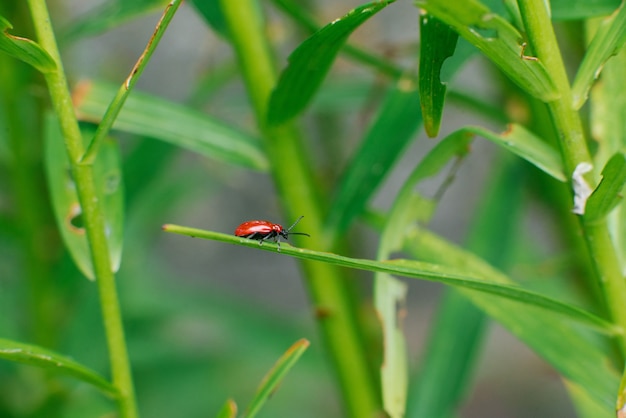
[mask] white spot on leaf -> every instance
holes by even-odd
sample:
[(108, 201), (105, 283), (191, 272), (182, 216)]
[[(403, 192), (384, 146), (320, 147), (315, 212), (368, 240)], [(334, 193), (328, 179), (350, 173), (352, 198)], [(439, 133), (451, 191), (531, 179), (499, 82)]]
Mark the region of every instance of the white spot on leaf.
[(574, 205), (572, 212), (579, 215), (584, 215), (586, 203), (593, 191), (583, 176), (594, 168), (591, 163), (583, 162), (578, 164), (573, 173), (572, 177), (574, 196)]

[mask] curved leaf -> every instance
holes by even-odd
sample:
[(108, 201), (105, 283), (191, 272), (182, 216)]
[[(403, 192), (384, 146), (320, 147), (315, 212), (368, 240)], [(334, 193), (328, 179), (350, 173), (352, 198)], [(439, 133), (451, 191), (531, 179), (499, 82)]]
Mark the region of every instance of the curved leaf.
[(287, 372), (291, 369), (306, 350), (310, 344), (307, 339), (301, 339), (292, 345), (279, 359), (265, 376), (250, 404), (247, 411), (244, 415), (247, 418), (253, 418), (258, 412), (263, 405), (275, 391), (283, 379)]
[(625, 2), (622, 2), (617, 11), (609, 18), (603, 21), (593, 38), (585, 55), (576, 75), (572, 88), (573, 104), (576, 109), (581, 108), (587, 99), (589, 90), (594, 81), (598, 78), (605, 62), (613, 55), (617, 54), (622, 48), (626, 42), (626, 9)]
[(501, 146), (529, 162), (559, 181), (565, 182), (566, 178), (562, 162), (558, 152), (555, 149), (528, 130), (522, 126), (517, 124), (511, 124), (507, 130), (501, 134), (494, 133), (484, 128), (471, 126), (461, 129), (479, 135)]
[[(491, 298), (488, 294), (458, 289), (477, 306), (508, 329), (553, 366), (568, 380), (583, 388), (589, 395), (605, 412), (602, 416), (614, 416), (615, 396), (619, 382), (619, 373), (611, 367), (611, 362), (603, 351), (602, 343), (561, 316), (554, 315), (555, 311), (541, 310), (533, 306), (514, 303), (503, 298)], [(477, 256), (452, 244), (424, 229), (415, 229), (408, 234), (404, 250), (410, 253), (432, 262), (443, 263), (451, 267), (461, 269), (469, 274), (483, 277), (491, 282), (512, 283), (512, 281)]]
[(396, 0), (382, 0), (366, 4), (356, 8), (343, 17), (332, 22), (321, 29), (302, 43), (288, 58), (289, 63), (287, 67), (282, 73), (270, 99), (267, 118), (270, 124), (277, 124), (282, 123), (294, 117), (305, 108), (322, 82), (337, 54), (351, 33), (372, 16)]
[(33, 41), (28, 39), (11, 35), (7, 32), (13, 28), (9, 21), (0, 16), (0, 50), (32, 66), (42, 73), (47, 73), (56, 70), (56, 64), (52, 58), (43, 48)]
[[(215, 159), (257, 170), (267, 170), (269, 164), (265, 155), (256, 139), (221, 122), (197, 111), (147, 94), (134, 91), (128, 98), (113, 126), (116, 129), (161, 140)], [(102, 83), (95, 82), (82, 85), (75, 93), (75, 98), (78, 116), (84, 121), (99, 122), (116, 92), (117, 87)]]
[[(297, 248), (283, 243), (280, 253), (298, 258), (324, 262), (343, 267), (369, 271), (381, 272), (406, 277), (442, 283), (461, 287), (515, 301), (519, 303), (539, 307), (589, 325), (601, 332), (612, 334), (622, 332), (612, 324), (584, 310), (574, 306), (523, 288), (517, 285), (492, 282), (467, 274), (463, 270), (440, 265), (405, 259), (398, 259), (386, 261), (378, 261), (352, 258), (330, 253)], [(278, 248), (276, 244), (265, 242), (261, 245), (258, 241), (221, 233), (176, 225), (167, 224), (162, 227), (164, 231), (193, 237), (219, 241), (267, 251), (277, 252)]]
[(4, 339), (0, 339), (0, 358), (15, 362), (53, 370), (59, 373), (69, 375), (94, 386), (100, 390), (108, 396), (117, 397), (118, 393), (113, 385), (97, 373), (82, 365), (70, 359), (50, 350), (34, 345), (20, 343), (13, 341)]
[[(47, 178), (56, 219), (62, 238), (74, 261), (84, 275), (94, 281), (94, 275), (89, 246), (82, 220), (82, 213), (74, 181), (71, 174), (70, 165), (57, 119), (52, 114), (46, 118), (45, 161)], [(104, 219), (110, 255), (111, 268), (114, 273), (118, 270), (121, 260), (123, 241), (123, 217), (124, 213), (123, 188), (119, 148), (115, 142), (110, 140), (105, 140), (93, 164), (94, 179), (99, 199), (103, 206)], [(86, 136), (90, 138), (92, 133)]]
[(599, 185), (593, 192), (587, 201), (585, 211), (585, 218), (592, 222), (603, 218), (620, 203), (623, 198), (621, 193), (626, 183), (626, 154), (619, 152), (614, 155), (607, 163), (602, 172), (602, 179)]
[(417, 5), (448, 25), (480, 50), (514, 82), (523, 90), (542, 101), (550, 101), (555, 100), (560, 96), (552, 79), (541, 62), (522, 58), (522, 44), (523, 36), (515, 27), (481, 3), (475, 0), (466, 0), (451, 2), (447, 0), (418, 0)]
[(427, 14), (421, 14), (420, 19), (420, 39), (419, 88), (421, 100), (421, 106), (425, 129), (429, 137), (436, 137), (439, 131), (443, 110), (447, 86), (441, 82), (441, 69), (445, 60), (454, 54), (459, 36), (449, 26), (437, 19)]

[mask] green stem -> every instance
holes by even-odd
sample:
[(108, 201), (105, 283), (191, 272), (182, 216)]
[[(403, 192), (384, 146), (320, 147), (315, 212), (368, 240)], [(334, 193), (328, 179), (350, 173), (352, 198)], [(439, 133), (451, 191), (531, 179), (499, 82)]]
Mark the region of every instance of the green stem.
[[(277, 75), (265, 34), (259, 4), (254, 0), (222, 0), (221, 4), (248, 91), (265, 143), (265, 148), (271, 163), (273, 177), (287, 213), (292, 219), (304, 214), (304, 223), (309, 231), (319, 231), (323, 229), (321, 206), (316, 195), (316, 187), (299, 133), (291, 123), (271, 128), (266, 123), (267, 105), (271, 91), (277, 80)], [(310, 295), (316, 308), (317, 315), (327, 348), (335, 367), (349, 415), (356, 418), (373, 416), (380, 408), (380, 401), (373, 375), (370, 371), (360, 333), (360, 327), (353, 311), (345, 280), (340, 270), (327, 264), (303, 260), (302, 264)], [(307, 247), (328, 249), (328, 237), (313, 233), (311, 239), (306, 242)]]
[[(553, 122), (558, 133), (562, 156), (567, 173), (572, 173), (580, 163), (592, 161), (587, 147), (579, 114), (573, 107), (571, 89), (546, 5), (545, 0), (518, 0), (519, 6), (530, 43), (537, 58), (541, 61), (553, 78), (561, 95), (559, 99), (548, 103)], [(622, 276), (615, 248), (610, 237), (606, 221), (594, 223), (587, 222), (583, 214), (581, 224), (589, 252), (612, 319), (615, 324), (626, 330), (626, 283)], [(626, 334), (622, 334), (618, 339), (622, 357), (626, 357)], [(591, 179), (594, 185), (595, 179)]]
[(99, 289), (100, 300), (110, 359), (113, 384), (119, 392), (119, 404), (120, 416), (124, 418), (133, 418), (138, 416), (136, 407), (131, 374), (114, 276), (109, 261), (109, 251), (106, 239), (102, 210), (97, 197), (92, 165), (80, 165), (84, 150), (80, 130), (75, 115), (57, 44), (51, 25), (50, 17), (44, 0), (28, 0), (37, 36), (40, 44), (56, 62), (57, 70), (46, 74), (46, 78), (53, 106), (59, 118), (81, 207), (92, 260)]

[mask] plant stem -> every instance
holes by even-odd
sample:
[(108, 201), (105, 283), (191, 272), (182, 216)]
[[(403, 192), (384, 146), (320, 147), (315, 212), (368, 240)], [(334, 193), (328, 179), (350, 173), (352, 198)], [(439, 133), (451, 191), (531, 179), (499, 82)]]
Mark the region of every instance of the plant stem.
[(46, 50), (55, 61), (57, 69), (45, 75), (54, 108), (60, 122), (82, 211), (82, 215), (89, 244), (92, 261), (99, 290), (100, 301), (110, 358), (113, 384), (119, 392), (118, 400), (120, 416), (124, 418), (134, 418), (138, 416), (136, 406), (131, 374), (114, 276), (110, 264), (109, 250), (106, 239), (102, 209), (97, 197), (92, 165), (80, 165), (84, 150), (80, 130), (76, 119), (59, 52), (51, 25), (50, 17), (44, 0), (28, 0), (35, 28), (40, 45)]
[[(587, 147), (579, 114), (573, 107), (571, 89), (549, 15), (544, 0), (519, 0), (518, 2), (528, 37), (535, 54), (551, 75), (561, 95), (559, 99), (548, 104), (554, 125), (558, 133), (562, 156), (567, 173), (572, 173), (580, 163), (592, 161)], [(622, 276), (615, 248), (611, 240), (606, 220), (594, 223), (587, 222), (584, 215), (579, 218), (588, 249), (613, 322), (626, 331), (626, 283)], [(622, 358), (626, 358), (626, 334), (622, 333), (618, 338), (618, 343), (621, 350)]]
[[(267, 106), (271, 92), (277, 80), (277, 75), (266, 38), (259, 5), (255, 0), (222, 0), (221, 4), (230, 32), (231, 40), (237, 55), (259, 126), (265, 142), (265, 148), (271, 164), (273, 177), (286, 211), (293, 219), (303, 214), (309, 231), (322, 231), (322, 210), (316, 195), (317, 188), (314, 182), (299, 133), (291, 123), (278, 126), (268, 126), (266, 122)], [(369, 417), (380, 409), (380, 401), (373, 376), (369, 369), (361, 337), (360, 330), (346, 287), (345, 278), (337, 268), (324, 263), (304, 261), (302, 263), (310, 295), (313, 301), (327, 348), (336, 370), (349, 415), (356, 418)], [(305, 244), (312, 248), (326, 249), (329, 244), (329, 237), (313, 234)]]

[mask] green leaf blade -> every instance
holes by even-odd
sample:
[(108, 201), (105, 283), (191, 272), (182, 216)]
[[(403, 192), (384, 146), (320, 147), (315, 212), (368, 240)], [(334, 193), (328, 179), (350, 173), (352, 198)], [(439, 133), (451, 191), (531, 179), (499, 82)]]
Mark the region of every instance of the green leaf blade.
[[(580, 308), (513, 284), (488, 281), (474, 276), (470, 276), (461, 269), (457, 269), (442, 265), (404, 259), (397, 259), (385, 261), (352, 258), (331, 253), (298, 248), (283, 243), (280, 249), (280, 254), (293, 256), (297, 258), (330, 263), (338, 266), (376, 272), (386, 273), (411, 278), (437, 282), (469, 289), (511, 300), (521, 304), (539, 307), (588, 325), (600, 332), (613, 335), (623, 332), (612, 324)], [(215, 240), (248, 247), (263, 251), (277, 252), (278, 248), (276, 244), (265, 242), (261, 246), (257, 240), (248, 239), (226, 234), (171, 224), (167, 224), (162, 227), (164, 231), (192, 237)], [(415, 239), (416, 231), (409, 238)]]
[(523, 36), (515, 27), (481, 3), (475, 0), (467, 0), (452, 2), (445, 0), (418, 0), (417, 5), (425, 10), (454, 29), (457, 33), (479, 49), (515, 83), (523, 90), (542, 101), (546, 102), (558, 99), (560, 95), (550, 75), (541, 62), (522, 58), (522, 44)]
[(419, 62), (419, 88), (421, 100), (421, 105), (425, 129), (429, 137), (437, 137), (439, 130), (443, 112), (446, 90), (446, 85), (441, 82), (441, 71), (444, 61), (454, 53), (459, 35), (443, 22), (427, 14), (422, 14), (420, 18), (420, 36), (421, 42)]
[(303, 42), (288, 58), (288, 65), (281, 75), (271, 95), (267, 119), (270, 124), (280, 124), (294, 117), (304, 109), (320, 86), (337, 54), (351, 33), (367, 20), (395, 0), (384, 0), (366, 4), (354, 9), (344, 16), (327, 25)]
[(404, 417), (406, 403), (408, 380), (407, 372), (408, 368), (406, 341), (402, 327), (402, 319), (405, 314), (406, 296), (408, 288), (406, 284), (390, 275), (383, 273), (378, 273), (375, 277), (374, 291), (375, 309), (380, 319), (383, 332), (383, 362), (381, 366), (381, 382), (384, 408), (391, 418), (400, 418)]
[(50, 350), (34, 345), (20, 343), (5, 339), (0, 339), (0, 358), (14, 362), (25, 364), (47, 369), (51, 369), (61, 374), (69, 375), (94, 386), (108, 396), (117, 397), (118, 393), (115, 387), (109, 382), (97, 373), (82, 365), (70, 359)]
[(517, 124), (511, 124), (507, 130), (501, 134), (497, 134), (481, 127), (467, 127), (463, 129), (481, 136), (501, 146), (527, 161), (559, 181), (565, 182), (566, 178), (562, 162), (558, 152), (544, 141), (522, 126)]
[[(599, 416), (614, 416), (615, 396), (619, 382), (619, 373), (611, 367), (611, 362), (604, 351), (606, 347), (562, 316), (553, 315), (557, 311), (548, 311), (529, 305), (525, 306), (503, 298), (492, 298), (484, 293), (470, 292), (465, 289), (458, 289), (484, 312), (507, 328), (553, 366), (567, 379), (579, 385), (605, 413)], [(475, 255), (452, 244), (424, 229), (419, 229), (405, 248), (408, 253), (420, 255), (423, 259), (461, 268), (469, 274), (483, 277), (491, 282), (511, 283), (511, 280)]]
[(295, 364), (310, 345), (309, 341), (305, 339), (301, 339), (295, 343), (283, 354), (264, 378), (248, 408), (247, 413), (243, 415), (247, 418), (253, 418), (277, 388), (287, 373)]
[(594, 82), (599, 76), (602, 69), (606, 61), (613, 55), (617, 54), (622, 48), (626, 42), (626, 7), (623, 1), (616, 13), (602, 23), (593, 38), (585, 55), (576, 75), (572, 88), (573, 104), (576, 109), (581, 108), (587, 99), (589, 90)]
[(602, 172), (602, 180), (587, 201), (585, 213), (585, 218), (592, 222), (602, 219), (608, 215), (623, 199), (622, 191), (626, 182), (626, 154), (618, 152), (606, 164)]
[[(251, 169), (263, 171), (268, 170), (269, 162), (256, 139), (215, 119), (191, 109), (147, 94), (135, 91), (130, 95), (115, 122), (112, 128), (161, 140), (211, 158)], [(77, 112), (82, 121), (99, 122), (118, 88), (102, 83), (95, 82), (81, 87), (77, 95)]]
[(42, 73), (48, 73), (56, 70), (56, 64), (52, 58), (43, 48), (33, 41), (28, 39), (11, 35), (7, 32), (13, 27), (7, 20), (0, 16), (0, 50), (15, 58), (16, 58), (30, 65)]
[(228, 399), (223, 406), (216, 417), (217, 418), (236, 418), (237, 414), (237, 406), (235, 402), (231, 399)]
[[(63, 139), (57, 119), (50, 114), (46, 119), (45, 158), (46, 173), (57, 224), (64, 242), (74, 261), (82, 273), (91, 280), (95, 279), (89, 246), (82, 220), (82, 211), (77, 192), (75, 183), (71, 175), (70, 165), (64, 145)], [(116, 272), (120, 267), (123, 246), (124, 196), (121, 168), (121, 155), (116, 142), (109, 140), (105, 140), (93, 165), (94, 179), (99, 200), (103, 207), (105, 227), (107, 231), (107, 241), (110, 257), (111, 271)]]

